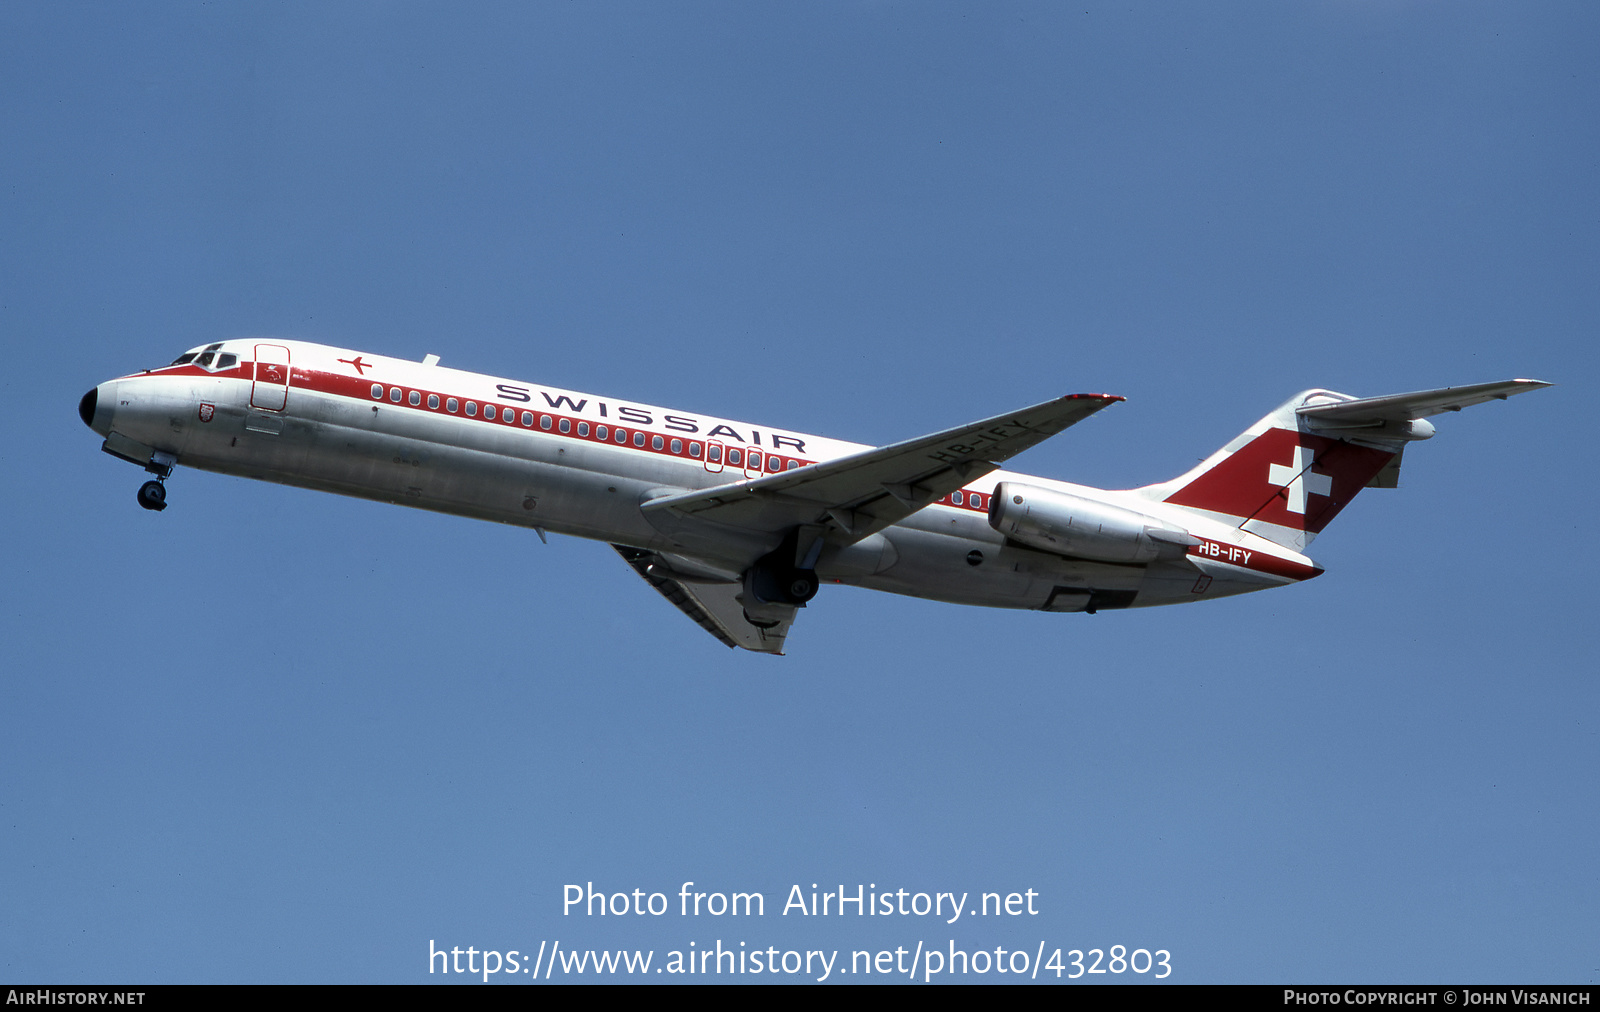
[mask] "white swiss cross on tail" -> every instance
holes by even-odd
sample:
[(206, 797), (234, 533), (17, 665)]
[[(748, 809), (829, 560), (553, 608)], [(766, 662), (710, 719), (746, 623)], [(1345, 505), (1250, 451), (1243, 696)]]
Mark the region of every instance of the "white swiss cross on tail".
[(1268, 467), (1268, 480), (1272, 485), (1283, 487), (1287, 510), (1303, 516), (1307, 511), (1309, 495), (1331, 496), (1332, 490), (1332, 477), (1312, 470), (1316, 454), (1308, 447), (1297, 445), (1293, 453), (1293, 463), (1289, 465), (1273, 463)]

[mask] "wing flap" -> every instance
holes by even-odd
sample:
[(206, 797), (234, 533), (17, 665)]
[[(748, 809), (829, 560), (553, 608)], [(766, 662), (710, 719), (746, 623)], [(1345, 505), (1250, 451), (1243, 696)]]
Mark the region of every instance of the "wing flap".
[(797, 614), (797, 608), (767, 609), (782, 614), (781, 619), (771, 626), (757, 626), (746, 619), (742, 603), (737, 597), (741, 590), (738, 584), (711, 583), (707, 584), (686, 582), (657, 575), (662, 569), (657, 553), (614, 544), (614, 548), (642, 578), (705, 630), (727, 646), (781, 655), (788, 630)]
[(823, 524), (844, 542), (853, 542), (889, 526), (999, 467), (1000, 463), (1123, 398), (1114, 395), (1077, 394), (928, 435), (782, 473), (654, 499), (642, 505), (646, 514), (665, 512), (753, 530), (777, 532), (803, 524)]

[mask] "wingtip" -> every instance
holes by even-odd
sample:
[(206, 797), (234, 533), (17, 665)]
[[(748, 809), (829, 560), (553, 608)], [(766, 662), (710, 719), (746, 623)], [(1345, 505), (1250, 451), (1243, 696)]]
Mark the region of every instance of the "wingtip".
[(1091, 399), (1103, 401), (1109, 404), (1126, 400), (1124, 396), (1104, 393), (1078, 393), (1076, 394), (1067, 395), (1061, 400)]

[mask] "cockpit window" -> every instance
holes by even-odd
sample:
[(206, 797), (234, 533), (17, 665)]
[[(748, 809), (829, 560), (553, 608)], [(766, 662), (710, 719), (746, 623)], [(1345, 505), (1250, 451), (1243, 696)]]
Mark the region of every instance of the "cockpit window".
[(181, 355), (171, 363), (172, 367), (191, 364), (212, 371), (235, 368), (240, 360), (236, 353), (219, 353), (224, 343), (220, 342), (206, 346), (202, 349), (191, 350)]

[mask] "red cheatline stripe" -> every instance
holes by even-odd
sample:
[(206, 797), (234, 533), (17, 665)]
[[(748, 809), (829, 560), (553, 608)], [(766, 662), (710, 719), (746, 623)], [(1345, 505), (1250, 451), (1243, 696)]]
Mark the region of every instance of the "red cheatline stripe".
[[(691, 445), (698, 445), (705, 453), (705, 439), (694, 439), (681, 432), (661, 431), (603, 422), (531, 408), (514, 407), (501, 401), (488, 401), (417, 387), (394, 384), (293, 366), (290, 389), (344, 397), (390, 408), (403, 408), (506, 428), (526, 428), (542, 435), (583, 441), (703, 463), (703, 458), (690, 455)], [(210, 371), (190, 365), (168, 367), (150, 371), (153, 376), (253, 379), (253, 362), (242, 362), (233, 369)], [(760, 453), (763, 475), (788, 470), (791, 460), (800, 468), (816, 461), (742, 447), (729, 447), (745, 453)], [(986, 514), (989, 494), (963, 491), (963, 502), (956, 506), (950, 494), (932, 504)], [(468, 400), (480, 405), (480, 413), (474, 418), (463, 413)], [(493, 405), (497, 410), (495, 420), (484, 418), (481, 408)], [(724, 471), (745, 471), (745, 464), (727, 464), (724, 450)], [(682, 450), (675, 454), (669, 449), (674, 438), (682, 441)], [(453, 397), (459, 402), (457, 412), (447, 411), (446, 404)], [(591, 426), (587, 436), (577, 434), (580, 421)], [(636, 432), (645, 435), (645, 445), (641, 447), (633, 443)], [(439, 397), (439, 408), (428, 408), (428, 396)], [(654, 449), (653, 436), (662, 437), (663, 449)], [(396, 403), (390, 396), (392, 390), (400, 389), (402, 398)], [(569, 421), (571, 432), (560, 432), (561, 420)], [(414, 406), (409, 402), (412, 391), (419, 395), (420, 403)], [(522, 425), (521, 414), (531, 414), (531, 424)], [(780, 461), (777, 468), (765, 467), (774, 456)], [(551, 428), (544, 429), (541, 418), (551, 418)], [(382, 397), (373, 397), (373, 388), (382, 388)], [(604, 439), (597, 434), (602, 426), (609, 431)], [(625, 442), (616, 441), (618, 432), (625, 433)], [(505, 421), (505, 412), (511, 413), (512, 422)]]

